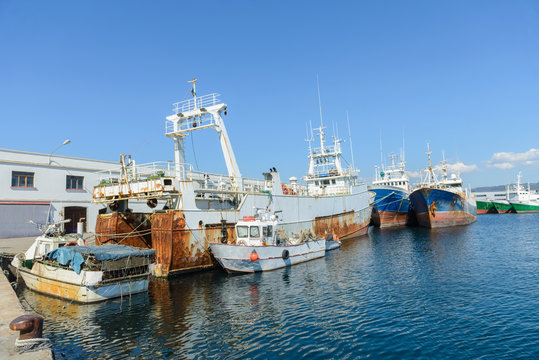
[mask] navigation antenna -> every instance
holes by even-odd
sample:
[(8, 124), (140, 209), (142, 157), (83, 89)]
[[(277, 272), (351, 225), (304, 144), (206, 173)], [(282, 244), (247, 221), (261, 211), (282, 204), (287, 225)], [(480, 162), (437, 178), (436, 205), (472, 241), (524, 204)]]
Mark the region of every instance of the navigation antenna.
[(447, 168), (448, 168), (446, 159), (445, 158), (445, 150), (442, 150), (442, 158), (443, 156), (442, 165), (443, 177), (445, 181), (447, 178)]
[[(310, 120), (308, 125), (306, 122), (306, 128), (307, 138), (304, 140), (307, 141), (309, 144), (309, 154), (313, 153), (312, 152), (312, 142), (314, 139), (312, 129), (312, 125)], [(310, 128), (309, 127), (310, 124)], [(310, 133), (309, 132), (310, 129)]]
[(405, 161), (405, 142), (404, 127), (402, 130), (402, 135), (403, 135), (402, 139), (402, 143), (403, 147), (402, 146), (401, 162), (403, 165), (404, 167)]
[(430, 144), (427, 141), (427, 151), (429, 167), (429, 172), (431, 172), (432, 173), (431, 158)]
[(348, 111), (346, 112), (347, 118), (347, 119), (349, 135), (350, 148), (352, 161), (352, 168), (355, 169), (354, 156), (352, 143), (351, 132), (350, 126), (349, 115)]
[(383, 164), (383, 157), (382, 140), (382, 131), (380, 127), (380, 165), (382, 169), (382, 172), (384, 167)]
[(194, 79), (190, 81), (186, 81), (189, 83), (192, 83), (191, 95), (192, 93), (194, 100), (194, 109), (197, 109), (197, 105), (196, 86), (196, 81), (198, 81), (198, 79), (196, 78), (192, 78)]
[(323, 125), (323, 119), (322, 114), (321, 101), (319, 85), (319, 78), (317, 73), (317, 83), (318, 99), (319, 103), (320, 121), (320, 126), (322, 129)]

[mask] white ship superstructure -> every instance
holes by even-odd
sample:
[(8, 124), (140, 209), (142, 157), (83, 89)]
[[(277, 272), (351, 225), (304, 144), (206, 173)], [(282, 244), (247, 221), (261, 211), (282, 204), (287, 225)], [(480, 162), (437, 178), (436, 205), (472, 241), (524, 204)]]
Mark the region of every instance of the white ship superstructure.
[[(163, 168), (153, 164), (140, 166), (128, 163), (123, 167), (134, 168), (123, 172), (127, 175), (122, 179), (108, 179), (94, 188), (94, 202), (111, 204), (121, 211), (127, 209), (126, 200), (134, 198), (148, 198), (148, 204), (155, 206), (159, 200), (167, 200), (166, 209), (154, 212), (151, 216), (151, 247), (156, 249), (157, 262), (162, 264), (164, 273), (196, 269), (213, 266), (208, 251), (209, 243), (217, 241), (235, 243), (234, 225), (239, 219), (252, 214), (254, 208), (269, 209), (273, 212), (279, 212), (286, 221), (281, 224), (286, 232), (292, 236), (308, 231), (324, 238), (331, 233), (342, 239), (352, 238), (366, 233), (371, 213), (371, 205), (366, 185), (357, 179), (356, 169), (342, 170), (340, 142), (336, 137), (332, 149), (325, 147), (322, 130), (320, 136), (320, 148), (311, 150), (309, 171), (305, 179), (308, 185), (300, 184), (293, 177), (288, 184), (282, 183), (278, 171), (274, 168), (263, 174), (265, 179), (255, 179), (243, 177), (239, 169), (223, 118), (226, 113), (227, 105), (220, 100), (218, 94), (210, 94), (174, 104), (174, 113), (166, 117), (166, 136), (174, 141), (175, 164)], [(218, 136), (228, 173), (223, 175), (196, 171), (186, 162), (184, 140), (191, 132), (214, 129)], [(112, 226), (111, 214), (104, 214), (102, 221), (96, 227), (96, 233), (101, 234), (100, 240), (106, 240), (108, 232), (118, 243), (117, 225)], [(114, 189), (123, 189), (110, 196), (103, 195)]]

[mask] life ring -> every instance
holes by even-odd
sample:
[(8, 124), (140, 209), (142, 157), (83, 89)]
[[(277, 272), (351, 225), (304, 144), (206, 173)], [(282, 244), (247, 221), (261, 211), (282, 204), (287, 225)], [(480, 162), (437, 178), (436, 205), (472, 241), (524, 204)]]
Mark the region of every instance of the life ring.
[(282, 256), (283, 260), (287, 260), (289, 257), (289, 252), (286, 248), (284, 251), (283, 249)]

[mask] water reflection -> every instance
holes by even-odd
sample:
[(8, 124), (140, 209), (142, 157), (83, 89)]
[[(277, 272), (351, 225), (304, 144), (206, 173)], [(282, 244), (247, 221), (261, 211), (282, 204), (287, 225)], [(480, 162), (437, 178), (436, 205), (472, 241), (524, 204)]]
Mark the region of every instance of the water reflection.
[(205, 272), (171, 280), (152, 280), (148, 293), (103, 303), (81, 306), (22, 290), (22, 297), (45, 318), (45, 336), (51, 338), (58, 358), (105, 358), (164, 358), (168, 359), (217, 358), (353, 358), (373, 356), (406, 358), (457, 357), (494, 357), (510, 348), (510, 354), (531, 357), (539, 346), (539, 316), (536, 310), (539, 306), (539, 286), (536, 276), (539, 270), (539, 244), (534, 236), (539, 230), (539, 215), (525, 219), (507, 216), (497, 217), (480, 217), (478, 223), (463, 227), (435, 230), (421, 229), (371, 230), (368, 237), (344, 242), (341, 249), (328, 253), (327, 257), (268, 273), (231, 276), (222, 271)]

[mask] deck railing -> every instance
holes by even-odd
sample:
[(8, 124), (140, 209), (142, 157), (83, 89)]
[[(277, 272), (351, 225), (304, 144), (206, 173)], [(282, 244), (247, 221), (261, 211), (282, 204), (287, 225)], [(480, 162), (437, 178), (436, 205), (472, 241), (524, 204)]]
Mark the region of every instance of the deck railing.
[(201, 96), (191, 99), (179, 102), (173, 104), (173, 109), (176, 114), (185, 112), (209, 106), (215, 105), (221, 103), (221, 101), (219, 98), (220, 94), (216, 93)]

